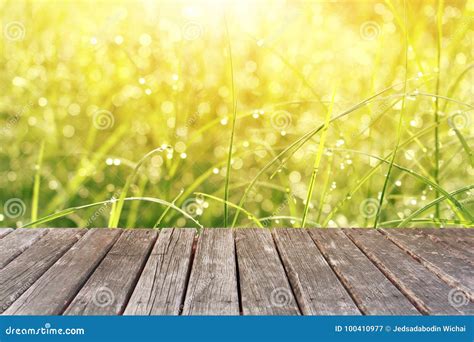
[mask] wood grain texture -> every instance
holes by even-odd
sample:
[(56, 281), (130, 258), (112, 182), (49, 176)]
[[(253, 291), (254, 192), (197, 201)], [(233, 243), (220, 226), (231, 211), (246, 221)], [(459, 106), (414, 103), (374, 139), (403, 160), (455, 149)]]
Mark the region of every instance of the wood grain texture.
[(118, 315), (122, 313), (143, 268), (152, 246), (156, 239), (158, 231), (150, 229), (138, 229), (134, 230), (127, 230), (123, 232), (117, 241), (77, 295), (64, 313), (66, 315)]
[(289, 228), (285, 229), (282, 228), (273, 230), (275, 241), (300, 308), (303, 314), (308, 315), (360, 315), (360, 312), (348, 293), (332, 270), (311, 238), (306, 230)]
[(0, 269), (4, 267), (11, 261), (43, 236), (48, 233), (49, 229), (35, 229), (19, 228), (14, 231), (6, 236), (2, 239), (0, 239)]
[(13, 232), (13, 229), (11, 228), (0, 228), (0, 239), (12, 232)]
[(416, 234), (423, 234), (435, 242), (443, 246), (446, 252), (452, 253), (466, 259), (466, 260), (470, 261), (474, 260), (474, 237), (470, 233), (474, 229), (458, 229), (450, 228), (442, 229), (436, 228), (438, 229), (415, 229)]
[(290, 285), (276, 248), (270, 231), (266, 229), (253, 229), (247, 228), (236, 230), (235, 234), (237, 254), (238, 270), (240, 278), (240, 285), (243, 315), (299, 315), (299, 310)]
[(350, 293), (362, 312), (367, 315), (419, 315), (418, 311), (409, 301), (358, 248), (347, 237), (340, 229), (310, 229), (308, 232), (327, 260)]
[(83, 229), (69, 229), (71, 228), (61, 229), (56, 228), (51, 230), (48, 234), (16, 258), (0, 271), (0, 312), (3, 312), (16, 300), (62, 256), (72, 245), (78, 241), (85, 232)]
[(183, 315), (239, 315), (239, 307), (234, 240), (232, 229), (203, 229), (198, 242), (184, 304)]
[(474, 301), (474, 260), (467, 260), (456, 253), (452, 253), (450, 249), (444, 248), (439, 244), (430, 239), (424, 234), (417, 233), (417, 231), (413, 231), (397, 229), (383, 229), (382, 232), (386, 234), (389, 239), (406, 252), (420, 262), (426, 267), (433, 272), (450, 285), (458, 288), (467, 294), (470, 300)]
[(122, 231), (118, 229), (90, 229), (84, 236), (47, 271), (20, 297), (5, 311), (5, 314), (26, 315), (56, 315), (61, 314), (93, 271), (109, 250)]
[(124, 312), (125, 315), (175, 315), (179, 314), (184, 297), (190, 268), (193, 243), (196, 231), (193, 229), (177, 229), (169, 228), (161, 230), (157, 240), (134, 291)]
[(467, 303), (467, 305), (459, 306), (451, 304), (453, 289), (432, 272), (397, 246), (385, 236), (376, 230), (348, 229), (344, 231), (352, 240), (409, 299), (416, 305), (419, 310), (425, 314), (437, 315), (438, 314), (450, 314), (454, 315), (474, 313), (472, 303)]

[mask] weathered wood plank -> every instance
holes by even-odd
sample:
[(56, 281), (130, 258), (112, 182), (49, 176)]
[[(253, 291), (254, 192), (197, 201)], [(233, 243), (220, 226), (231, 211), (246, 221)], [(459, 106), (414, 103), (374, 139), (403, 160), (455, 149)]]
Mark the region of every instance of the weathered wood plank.
[(240, 282), (243, 315), (299, 315), (299, 310), (290, 285), (276, 248), (270, 231), (265, 229), (253, 229), (248, 228), (235, 230), (238, 267)]
[(112, 246), (121, 232), (119, 229), (90, 229), (85, 235), (46, 272), (21, 296), (5, 311), (5, 314), (24, 315), (57, 315), (62, 313), (92, 272)]
[(350, 293), (360, 309), (364, 314), (371, 315), (416, 315), (420, 313), (416, 309), (408, 300), (352, 242), (347, 237), (340, 229), (309, 229), (308, 232), (327, 260)]
[(399, 247), (405, 251), (453, 287), (457, 287), (467, 294), (470, 299), (474, 301), (474, 262), (469, 261), (455, 253), (451, 253), (449, 249), (441, 248), (441, 245), (426, 237), (426, 235), (413, 231), (397, 229), (384, 229), (380, 231), (387, 235), (388, 239), (395, 243)]
[(443, 245), (446, 251), (460, 256), (470, 261), (474, 260), (474, 236), (468, 232), (473, 231), (473, 229), (455, 229), (451, 228), (441, 229), (419, 228), (421, 229), (415, 229), (416, 232), (420, 234), (424, 234), (432, 240), (439, 244)]
[(63, 314), (68, 315), (118, 315), (122, 313), (143, 268), (150, 251), (158, 233), (157, 230), (147, 229), (125, 230), (112, 248)]
[(12, 260), (28, 248), (43, 236), (48, 233), (48, 229), (35, 229), (19, 228), (21, 229), (16, 229), (13, 233), (9, 234), (4, 238), (0, 240), (0, 269), (4, 267)]
[(452, 236), (468, 238), (473, 239), (474, 237), (474, 229), (464, 228), (411, 228), (406, 230), (410, 231), (425, 232), (430, 234), (434, 234), (438, 236), (450, 237)]
[(275, 229), (273, 232), (275, 241), (300, 308), (304, 315), (360, 315), (360, 312), (348, 293), (332, 270), (311, 238), (306, 230), (289, 228), (290, 229)]
[(0, 228), (0, 239), (12, 232), (13, 232), (13, 229), (11, 228)]
[(186, 295), (184, 304), (183, 315), (239, 315), (239, 301), (238, 296), (235, 251), (233, 232), (231, 229), (205, 229), (199, 238)]
[(0, 271), (0, 313), (3, 312), (17, 299), (48, 269), (75, 243), (76, 243), (85, 232), (86, 230), (65, 228), (66, 229), (52, 229), (47, 235), (29, 248), (16, 258)]
[(193, 243), (196, 231), (193, 229), (174, 229), (170, 228), (161, 230), (157, 240), (134, 291), (124, 312), (125, 315), (175, 315), (179, 314), (184, 297), (191, 261)]
[(473, 307), (469, 302), (461, 306), (453, 305), (452, 298), (452, 288), (421, 264), (397, 246), (379, 231), (364, 229), (349, 229), (344, 231), (352, 240), (382, 271), (417, 307), (423, 314), (445, 315), (450, 314), (454, 315), (458, 314), (474, 314)]

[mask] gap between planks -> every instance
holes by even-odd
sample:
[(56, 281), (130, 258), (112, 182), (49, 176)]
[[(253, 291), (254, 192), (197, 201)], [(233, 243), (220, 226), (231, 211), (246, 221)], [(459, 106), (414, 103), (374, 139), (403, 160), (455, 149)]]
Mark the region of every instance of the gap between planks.
[[(297, 312), (301, 310), (303, 314), (321, 314), (316, 311), (314, 312), (311, 311), (311, 303), (314, 299), (312, 295), (307, 296), (302, 291), (302, 279), (298, 276), (298, 272), (294, 269), (298, 267), (299, 260), (295, 262), (298, 258), (297, 258), (286, 250), (283, 243), (279, 237), (285, 231), (278, 229), (271, 229), (271, 240), (266, 241), (262, 244), (256, 245), (257, 248), (262, 248), (262, 245), (269, 250), (273, 249), (273, 255), (278, 257), (280, 267), (283, 267), (283, 273), (287, 282), (289, 282), (287, 289), (292, 292), (290, 302), (294, 300), (293, 304), (296, 304)], [(232, 252), (227, 260), (232, 260), (235, 270), (229, 273), (235, 281), (235, 286), (232, 291), (238, 300), (230, 300), (229, 303), (235, 302), (236, 305), (231, 304), (232, 309), (231, 312), (221, 311), (214, 312), (214, 314), (237, 314), (241, 313), (248, 314), (256, 314), (251, 312), (248, 305), (245, 309), (243, 298), (246, 294), (248, 298), (248, 291), (242, 289), (242, 282), (245, 282), (246, 271), (244, 269), (244, 276), (241, 275), (242, 271), (239, 266), (239, 254), (238, 250), (241, 250), (240, 254), (245, 255), (248, 251), (248, 247), (238, 242), (239, 239), (235, 236), (236, 232), (247, 231), (244, 235), (248, 234), (252, 235), (251, 231), (254, 229), (239, 229), (235, 230), (230, 230), (231, 238), (228, 242), (229, 247)], [(188, 291), (191, 291), (193, 282), (191, 280), (193, 270), (197, 267), (198, 263), (196, 263), (196, 253), (198, 253), (198, 247), (203, 238), (203, 234), (196, 238), (195, 236), (195, 232), (193, 232), (192, 241), (190, 248), (190, 254), (188, 258), (188, 263), (184, 277), (184, 287), (182, 290), (180, 298), (177, 312), (169, 313), (164, 314), (181, 314), (181, 310), (183, 314), (199, 314), (199, 311), (194, 312), (191, 310), (185, 309), (187, 304), (190, 308), (192, 306), (188, 304), (193, 301), (185, 301), (188, 295)], [(84, 276), (81, 283), (78, 285), (76, 291), (68, 303), (74, 300), (82, 290), (84, 286), (93, 276), (102, 263), (107, 259), (108, 252), (106, 251), (103, 257), (98, 262), (98, 264), (88, 270), (89, 274)], [(141, 270), (137, 274), (138, 279), (134, 283), (132, 280), (132, 290), (135, 291), (142, 276), (147, 264), (153, 253), (151, 250), (145, 257), (145, 264)], [(0, 244), (2, 240), (1, 235), (4, 231), (7, 234), (2, 236), (4, 238), (11, 234), (11, 230), (0, 230)], [(278, 314), (278, 310), (273, 310), (276, 308), (267, 308), (263, 310), (268, 310), (267, 314)], [(338, 277), (336, 282), (345, 286), (343, 291), (349, 291), (343, 280)], [(127, 307), (131, 302), (127, 298), (131, 295), (126, 296), (121, 305)], [(321, 252), (319, 246), (315, 242), (313, 253), (317, 253)], [(199, 292), (203, 292), (199, 289), (204, 287), (204, 292), (208, 290), (207, 287), (211, 288), (214, 286), (206, 286), (198, 284)], [(337, 275), (335, 276), (339, 276), (337, 272), (329, 261), (329, 269)], [(25, 247), (23, 254), (28, 251), (31, 245), (36, 246), (34, 241), (30, 245)], [(255, 229), (255, 232), (260, 232), (256, 235), (267, 234), (259, 229)], [(117, 243), (116, 239), (110, 246), (110, 252)], [(193, 294), (193, 299), (195, 303), (199, 296), (194, 295)], [(247, 239), (247, 240), (250, 245), (254, 244), (254, 241)], [(205, 308), (200, 314), (206, 314), (206, 310), (210, 308)], [(309, 230), (304, 230), (304, 233), (309, 236)], [(376, 263), (371, 258), (367, 258), (372, 262), (378, 267)], [(155, 312), (148, 312), (144, 314), (159, 314)], [(216, 280), (211, 276), (210, 281), (211, 283)], [(217, 229), (213, 228), (208, 231), (218, 231)], [(299, 259), (303, 258), (304, 259), (305, 255), (300, 255)], [(328, 258), (325, 256), (324, 260), (328, 263)], [(175, 229), (178, 231), (182, 231), (186, 229)], [(412, 256), (418, 263), (418, 259)], [(189, 292), (190, 297), (193, 292)], [(221, 303), (226, 303), (226, 299)], [(429, 270), (433, 272), (433, 268)], [(228, 262), (229, 266), (232, 263)], [(293, 245), (290, 249), (295, 247)], [(21, 253), (17, 258), (22, 255)], [(428, 313), (429, 309), (425, 312)], [(243, 261), (245, 262), (245, 256)], [(303, 275), (307, 277), (307, 274)], [(224, 304), (223, 308), (226, 308)], [(120, 314), (121, 308), (118, 314)], [(242, 259), (240, 261), (242, 264)], [(199, 303), (198, 299), (197, 303)], [(315, 303), (317, 303), (316, 299)]]

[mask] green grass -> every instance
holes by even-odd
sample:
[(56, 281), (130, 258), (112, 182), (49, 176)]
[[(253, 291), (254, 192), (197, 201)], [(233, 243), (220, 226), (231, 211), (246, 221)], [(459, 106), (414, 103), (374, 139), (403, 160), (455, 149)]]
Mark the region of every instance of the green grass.
[[(158, 11), (154, 4), (97, 3), (92, 14), (86, 0), (58, 5), (48, 2), (0, 2), (2, 27), (13, 21), (21, 24), (14, 33), (3, 29), (0, 41), (1, 83), (0, 106), (0, 226), (23, 227), (260, 227), (474, 227), (473, 181), (474, 171), (473, 81), (474, 69), (472, 50), (474, 5), (466, 0), (454, 3), (389, 0), (382, 2), (292, 2), (285, 4), (230, 2), (225, 5), (197, 0), (176, 3), (164, 0)], [(6, 206), (8, 199), (23, 201), (25, 212), (15, 217)], [(367, 201), (378, 204), (374, 215), (364, 213), (360, 207)], [(110, 113), (108, 127), (101, 127), (96, 113)], [(196, 31), (187, 33), (190, 22)]]

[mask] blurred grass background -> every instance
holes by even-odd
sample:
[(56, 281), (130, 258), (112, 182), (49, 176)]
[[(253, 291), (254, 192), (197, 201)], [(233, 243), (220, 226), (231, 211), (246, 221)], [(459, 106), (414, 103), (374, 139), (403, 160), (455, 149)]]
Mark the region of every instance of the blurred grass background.
[[(473, 226), (474, 206), (472, 194), (474, 184), (473, 127), (474, 69), (473, 1), (161, 1), (1, 1), (0, 6), (2, 34), (0, 41), (0, 226), (23, 226), (48, 216), (34, 225), (61, 227), (132, 227), (197, 226), (286, 226), (309, 227)], [(230, 167), (228, 161), (234, 114), (235, 125)]]

